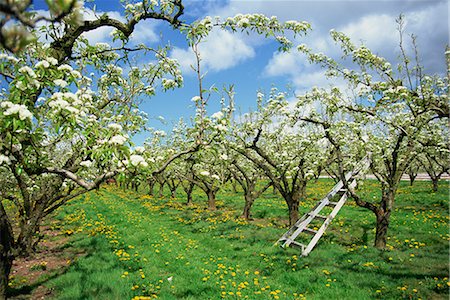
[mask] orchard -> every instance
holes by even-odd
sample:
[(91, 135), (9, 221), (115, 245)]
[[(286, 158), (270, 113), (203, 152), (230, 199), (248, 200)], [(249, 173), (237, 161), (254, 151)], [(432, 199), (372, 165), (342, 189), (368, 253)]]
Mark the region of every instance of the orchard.
[[(224, 298), (277, 299), (444, 298), (448, 297), (448, 261), (449, 89), (450, 49), (441, 44), (439, 66), (424, 66), (418, 35), (408, 35), (408, 15), (398, 14), (394, 20), (396, 57), (385, 58), (345, 32), (331, 29), (326, 37), (333, 49), (329, 55), (318, 50), (313, 38), (315, 23), (256, 13), (211, 16), (197, 13), (198, 4), (179, 0), (119, 1), (111, 12), (98, 1), (61, 0), (55, 1), (23, 1), (7, 0), (0, 2), (0, 71), (1, 81), (0, 108), (0, 299), (14, 298), (27, 291), (33, 300), (37, 286), (46, 286), (48, 299), (213, 299)], [(309, 257), (303, 257), (294, 249), (281, 249), (273, 244), (324, 196), (340, 181), (349, 199)], [(240, 106), (246, 94), (241, 86), (250, 86), (253, 80), (234, 82), (226, 69), (245, 63), (236, 53), (262, 60), (268, 57), (256, 48), (272, 47), (272, 62), (287, 58), (278, 73), (329, 82), (295, 90), (271, 83), (251, 91), (250, 109)], [(35, 282), (18, 282), (15, 273), (26, 262), (38, 257), (49, 238), (66, 243), (61, 249), (83, 253), (70, 259), (63, 272), (50, 270)], [(166, 107), (182, 106), (187, 115), (169, 123), (159, 116), (164, 129), (148, 126), (153, 120), (152, 104), (162, 98)], [(367, 156), (371, 160), (367, 169), (357, 175), (355, 187), (345, 175)], [(94, 33), (109, 31), (105, 42), (95, 42)], [(25, 277), (47, 264), (28, 267)], [(228, 82), (210, 82), (223, 72)], [(175, 101), (176, 90), (192, 91)], [(220, 37), (226, 47), (210, 45)], [(415, 180), (419, 174), (426, 177), (425, 181)], [(152, 31), (158, 25), (160, 36)]]

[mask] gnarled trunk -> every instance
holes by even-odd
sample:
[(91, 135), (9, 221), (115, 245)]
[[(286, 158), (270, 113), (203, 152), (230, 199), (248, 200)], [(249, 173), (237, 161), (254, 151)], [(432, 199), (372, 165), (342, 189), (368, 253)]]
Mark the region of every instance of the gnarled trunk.
[(215, 191), (212, 189), (207, 189), (209, 190), (205, 191), (207, 195), (208, 199), (208, 209), (211, 210), (215, 210), (217, 209), (216, 204), (216, 196), (215, 198), (216, 191)]
[(298, 219), (299, 219), (299, 215), (298, 211), (299, 207), (299, 199), (290, 195), (286, 195), (284, 198), (288, 206), (289, 214), (289, 226), (293, 226)]
[(160, 183), (162, 182), (160, 182), (159, 191), (159, 197), (162, 198), (164, 197), (164, 188), (165, 182)]
[(417, 173), (409, 173), (408, 176), (409, 176), (410, 186), (413, 186), (415, 180), (417, 176)]
[(187, 186), (183, 186), (184, 191), (185, 191), (187, 196), (187, 200), (186, 205), (190, 206), (193, 205), (192, 197), (192, 193), (195, 186), (195, 184), (191, 182), (189, 182)]
[(381, 203), (380, 207), (375, 210), (374, 212), (376, 216), (376, 233), (375, 237), (374, 246), (379, 249), (385, 249), (387, 241), (387, 234), (389, 226), (390, 221), (390, 217), (392, 210), (394, 202), (396, 191), (396, 187), (391, 187), (391, 188), (384, 190), (383, 189)]
[(17, 243), (16, 247), (19, 251), (18, 254), (25, 257), (30, 255), (35, 251), (34, 247), (36, 246), (35, 239), (36, 235), (39, 230), (39, 226), (41, 219), (37, 217), (31, 219), (26, 221), (22, 225), (21, 223), (21, 228), (20, 233), (17, 239)]
[(374, 246), (379, 249), (384, 249), (386, 248), (387, 240), (387, 235), (390, 219), (390, 211), (386, 212), (382, 211), (380, 211), (376, 213), (376, 232)]
[(438, 187), (440, 176), (438, 177), (433, 177), (435, 176), (431, 177), (432, 183), (432, 188), (433, 192), (437, 192), (438, 191)]
[(176, 189), (177, 189), (175, 186), (174, 188), (170, 188), (171, 198), (173, 198), (171, 199), (176, 198)]
[(245, 201), (245, 203), (243, 211), (241, 217), (247, 220), (250, 220), (250, 211), (255, 199), (255, 197), (249, 193), (247, 193), (244, 195)]
[(154, 194), (154, 187), (156, 183), (156, 180), (152, 178), (150, 178), (149, 180), (148, 178), (148, 182), (149, 190), (148, 195), (153, 196)]
[(14, 240), (12, 229), (9, 223), (8, 218), (5, 211), (2, 203), (0, 201), (0, 300), (6, 299), (6, 292), (7, 292), (9, 276), (14, 258), (13, 252)]

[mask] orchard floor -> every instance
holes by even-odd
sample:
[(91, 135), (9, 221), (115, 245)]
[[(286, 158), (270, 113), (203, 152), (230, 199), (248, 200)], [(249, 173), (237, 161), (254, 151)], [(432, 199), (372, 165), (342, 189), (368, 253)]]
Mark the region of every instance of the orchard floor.
[[(449, 215), (448, 210), (449, 188), (448, 182), (442, 181), (438, 193), (431, 193), (431, 182), (419, 181), (412, 188), (405, 181), (398, 193), (395, 211), (392, 215), (387, 251), (380, 251), (372, 247), (374, 232), (374, 215), (369, 211), (356, 207), (350, 199), (330, 226), (326, 234), (308, 257), (300, 257), (298, 251), (290, 248), (285, 250), (273, 245), (286, 229), (286, 209), (283, 200), (268, 190), (253, 206), (254, 221), (248, 222), (238, 218), (243, 205), (241, 196), (225, 188), (218, 196), (218, 210), (214, 212), (205, 210), (206, 199), (199, 190), (194, 193), (194, 206), (184, 206), (184, 195), (179, 193), (175, 199), (156, 198), (110, 186), (77, 198), (60, 210), (47, 224), (48, 232), (43, 250), (55, 249), (48, 256), (24, 266), (16, 265), (11, 287), (13, 297), (17, 299), (169, 299), (418, 299), (449, 299)], [(332, 180), (322, 179), (308, 187), (308, 200), (300, 208), (303, 213), (333, 186)], [(368, 179), (360, 189), (365, 198), (378, 199), (379, 193), (375, 182)], [(53, 257), (59, 257), (60, 265), (54, 269), (46, 266), (53, 263)], [(29, 272), (16, 272), (21, 268)], [(42, 272), (30, 279), (35, 272)]]

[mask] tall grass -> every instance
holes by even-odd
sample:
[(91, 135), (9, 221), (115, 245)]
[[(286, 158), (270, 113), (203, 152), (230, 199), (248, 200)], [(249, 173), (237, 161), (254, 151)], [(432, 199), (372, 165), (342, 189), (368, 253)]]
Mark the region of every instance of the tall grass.
[[(219, 299), (223, 298), (264, 299), (402, 299), (448, 299), (448, 261), (449, 257), (448, 210), (448, 183), (442, 182), (439, 193), (431, 193), (429, 182), (418, 182), (412, 187), (401, 185), (389, 232), (388, 250), (380, 251), (372, 247), (374, 235), (374, 216), (368, 211), (355, 206), (350, 199), (311, 254), (303, 259), (295, 249), (281, 249), (273, 245), (286, 229), (287, 209), (282, 199), (270, 190), (254, 203), (253, 211), (254, 221), (248, 222), (238, 218), (244, 199), (225, 188), (218, 196), (218, 212), (206, 211), (206, 199), (198, 190), (195, 195), (193, 208), (184, 206), (184, 195), (179, 193), (175, 199), (160, 199), (112, 187), (108, 187), (76, 199), (59, 211), (57, 216), (65, 227), (63, 231), (75, 232), (69, 246), (86, 251), (86, 255), (73, 262), (67, 272), (46, 283), (53, 288), (57, 299)], [(333, 181), (324, 179), (308, 187), (308, 200), (301, 206), (301, 212), (305, 212), (333, 186)], [(367, 180), (360, 190), (366, 198), (376, 199), (380, 196), (375, 182)]]

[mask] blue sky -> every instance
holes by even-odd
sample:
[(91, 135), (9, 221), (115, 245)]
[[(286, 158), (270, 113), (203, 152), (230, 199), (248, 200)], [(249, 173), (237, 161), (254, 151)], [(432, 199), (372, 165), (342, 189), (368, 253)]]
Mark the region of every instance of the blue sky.
[[(185, 13), (182, 17), (183, 22), (190, 22), (208, 15), (226, 17), (242, 13), (262, 13), (269, 16), (277, 16), (281, 21), (294, 20), (311, 22), (313, 29), (307, 37), (297, 39), (297, 43), (304, 43), (313, 48), (334, 57), (339, 57), (339, 52), (329, 37), (330, 28), (348, 33), (356, 44), (363, 42), (376, 53), (387, 58), (394, 64), (399, 54), (395, 18), (404, 13), (407, 21), (406, 33), (413, 33), (418, 36), (419, 51), (427, 72), (444, 74), (446, 70), (444, 54), (449, 38), (449, 6), (447, 0), (420, 0), (384, 1), (380, 0), (360, 1), (356, 0), (342, 1), (329, 0), (317, 1), (266, 1), (247, 1), (184, 1)], [(291, 94), (304, 92), (314, 86), (328, 86), (322, 70), (307, 63), (302, 56), (296, 53), (277, 53), (277, 43), (253, 35), (233, 34), (226, 32), (215, 31), (202, 45), (203, 70), (207, 72), (204, 82), (205, 88), (214, 85), (220, 89), (234, 83), (236, 105), (242, 113), (255, 108), (256, 91), (268, 92), (273, 85), (282, 90), (290, 90)], [(147, 21), (138, 26), (132, 39), (133, 43), (145, 42), (148, 46), (157, 47), (164, 42), (170, 42), (173, 48), (171, 56), (178, 59), (182, 67), (185, 81), (184, 87), (167, 93), (160, 93), (150, 99), (144, 99), (140, 108), (147, 112), (150, 118), (149, 126), (157, 129), (170, 130), (172, 124), (182, 117), (187, 121), (194, 113), (191, 98), (199, 93), (195, 74), (189, 70), (189, 65), (192, 61), (192, 55), (183, 36), (160, 21)], [(124, 18), (123, 8), (119, 0), (98, 0), (94, 2), (98, 13), (105, 12), (116, 18)], [(91, 42), (110, 42), (109, 27), (89, 32), (87, 36)], [(220, 95), (211, 98), (208, 109), (211, 114), (218, 110)], [(148, 134), (144, 133), (134, 137), (135, 144), (142, 144)], [(157, 120), (157, 116), (163, 116), (168, 124), (163, 124)], [(139, 63), (143, 63), (150, 58), (139, 57)], [(42, 8), (42, 1), (38, 1), (35, 8)], [(92, 7), (92, 3), (87, 3), (86, 7)]]

